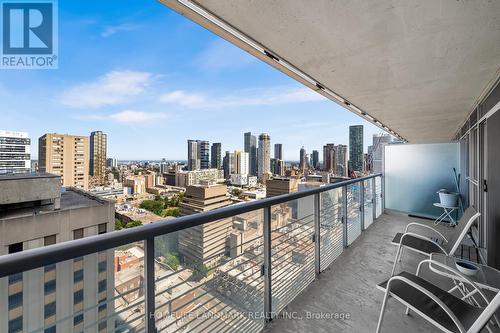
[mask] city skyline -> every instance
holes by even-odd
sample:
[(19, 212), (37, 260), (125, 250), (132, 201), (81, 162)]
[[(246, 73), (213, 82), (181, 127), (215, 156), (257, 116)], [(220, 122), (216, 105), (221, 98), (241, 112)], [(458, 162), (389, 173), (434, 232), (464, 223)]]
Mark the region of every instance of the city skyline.
[(365, 126), (365, 144), (371, 142), (371, 135), (382, 131), (341, 107), (188, 20), (166, 9), (159, 3), (122, 3), (89, 1), (84, 4), (68, 2), (58, 4), (61, 12), (59, 42), (61, 53), (59, 69), (47, 71), (5, 71), (0, 79), (0, 97), (2, 101), (2, 129), (29, 133), (32, 139), (31, 152), (33, 157), (38, 155), (36, 139), (46, 133), (56, 133), (88, 136), (91, 132), (100, 130), (108, 134), (108, 156), (123, 160), (185, 160), (185, 141), (193, 137), (215, 142), (222, 142), (222, 151), (243, 149), (242, 132), (271, 133), (274, 143), (283, 143), (285, 160), (297, 160), (300, 147), (304, 146), (308, 151), (317, 150), (326, 142), (348, 144), (348, 125), (361, 124)]

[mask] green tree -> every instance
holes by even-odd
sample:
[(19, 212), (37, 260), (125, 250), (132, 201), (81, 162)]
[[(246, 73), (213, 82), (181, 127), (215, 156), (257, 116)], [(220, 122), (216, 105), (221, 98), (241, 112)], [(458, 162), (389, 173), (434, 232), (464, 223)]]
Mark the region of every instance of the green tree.
[(243, 191), (241, 189), (235, 188), (232, 190), (232, 194), (237, 197), (241, 195)]
[(155, 214), (160, 215), (161, 215), (163, 208), (164, 210), (164, 205), (163, 201), (151, 200), (144, 200), (140, 205), (139, 207), (143, 209), (147, 210)]
[(115, 219), (115, 230), (121, 230), (123, 227), (124, 229), (125, 223), (118, 219)]
[(207, 265), (199, 264), (195, 266), (193, 270), (192, 276), (195, 281), (199, 281), (204, 278), (208, 276), (209, 272), (209, 269), (205, 266)]
[(161, 214), (161, 216), (165, 217), (168, 216), (179, 217), (180, 215), (179, 208), (177, 207), (171, 207), (164, 209)]
[(141, 221), (133, 220), (135, 221), (131, 221), (125, 224), (124, 228), (131, 228), (143, 225)]
[(166, 257), (165, 255), (164, 263), (174, 270), (177, 270), (180, 264), (179, 258), (178, 258), (176, 253), (167, 253)]

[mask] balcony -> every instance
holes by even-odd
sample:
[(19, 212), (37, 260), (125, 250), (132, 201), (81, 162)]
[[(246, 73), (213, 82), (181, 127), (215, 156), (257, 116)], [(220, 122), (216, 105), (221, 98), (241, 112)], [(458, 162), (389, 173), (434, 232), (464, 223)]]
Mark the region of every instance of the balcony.
[[(381, 236), (379, 232), (389, 215), (381, 218), (383, 190), (381, 174), (368, 177), (322, 186), (304, 191), (188, 216), (177, 219), (33, 249), (0, 257), (0, 271), (2, 288), (1, 303), (9, 311), (9, 318), (22, 318), (2, 324), (6, 331), (15, 331), (24, 316), (43, 318), (42, 325), (24, 321), (22, 326), (26, 332), (49, 331), (55, 327), (63, 331), (80, 328), (86, 332), (115, 331), (154, 331), (155, 327), (159, 332), (232, 331), (259, 332), (269, 321), (294, 303), (294, 299), (329, 275), (336, 262), (348, 260), (364, 246), (369, 246)], [(29, 305), (23, 303), (23, 285), (32, 285), (34, 289), (29, 293)], [(71, 305), (55, 315), (49, 306), (56, 303)], [(390, 245), (380, 243), (380, 251), (391, 257)], [(93, 297), (83, 296), (90, 290), (98, 290)], [(381, 269), (378, 281), (386, 276)], [(352, 267), (353, 271), (361, 267), (358, 263)], [(377, 268), (371, 268), (367, 273), (376, 272)]]
[[(279, 331), (300, 332), (312, 327), (317, 331), (349, 330), (354, 331), (373, 331), (376, 326), (382, 295), (374, 286), (389, 276), (394, 258), (395, 248), (390, 242), (394, 234), (402, 231), (407, 223), (416, 219), (394, 212), (382, 213), (384, 192), (381, 175), (373, 175), (298, 192), (134, 228), (57, 244), (0, 257), (1, 304), (9, 309), (9, 316), (23, 315), (44, 317), (43, 325), (24, 322), (25, 332), (49, 332), (52, 327), (65, 332), (75, 328), (88, 332), (201, 332), (242, 332)], [(392, 331), (419, 331), (428, 326), (422, 319), (404, 315), (395, 308), (386, 318), (394, 323)], [(33, 286), (29, 308), (23, 309), (23, 301), (14, 301), (24, 284)], [(57, 318), (47, 306), (52, 300), (69, 305), (65, 311), (57, 311)], [(401, 267), (413, 272), (418, 257), (408, 256)], [(338, 319), (307, 318), (306, 311), (315, 316), (345, 316)], [(97, 297), (84, 297), (88, 289), (97, 291)], [(9, 328), (15, 328), (15, 322), (10, 319)], [(441, 231), (446, 234), (450, 229), (442, 226)]]

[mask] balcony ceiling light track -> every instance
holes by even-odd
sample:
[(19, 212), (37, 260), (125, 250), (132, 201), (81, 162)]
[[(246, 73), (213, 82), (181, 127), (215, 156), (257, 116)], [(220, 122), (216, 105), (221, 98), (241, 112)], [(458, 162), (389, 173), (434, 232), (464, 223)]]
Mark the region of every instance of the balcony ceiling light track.
[(329, 89), (310, 76), (270, 51), (260, 44), (209, 12), (197, 4), (189, 0), (176, 0), (179, 4), (194, 12), (236, 39), (245, 44), (249, 47), (271, 59), (275, 62), (276, 67), (282, 67), (296, 75), (309, 84), (312, 89), (330, 99), (337, 102), (376, 126), (387, 131), (404, 142), (409, 142), (396, 132), (380, 122), (370, 115), (353, 104), (349, 101), (333, 91)]

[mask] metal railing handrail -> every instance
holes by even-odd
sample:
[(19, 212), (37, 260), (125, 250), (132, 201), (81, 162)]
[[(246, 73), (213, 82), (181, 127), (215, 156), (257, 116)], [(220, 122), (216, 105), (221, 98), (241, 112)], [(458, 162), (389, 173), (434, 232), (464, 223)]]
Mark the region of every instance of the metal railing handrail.
[(284, 203), (357, 183), (383, 175), (379, 173), (364, 177), (356, 178), (298, 192), (276, 196), (246, 203), (238, 204), (209, 211), (136, 227), (83, 238), (76, 240), (59, 243), (49, 246), (26, 250), (21, 252), (0, 256), (0, 278), (56, 263), (107, 250), (132, 243), (149, 239), (207, 223)]

